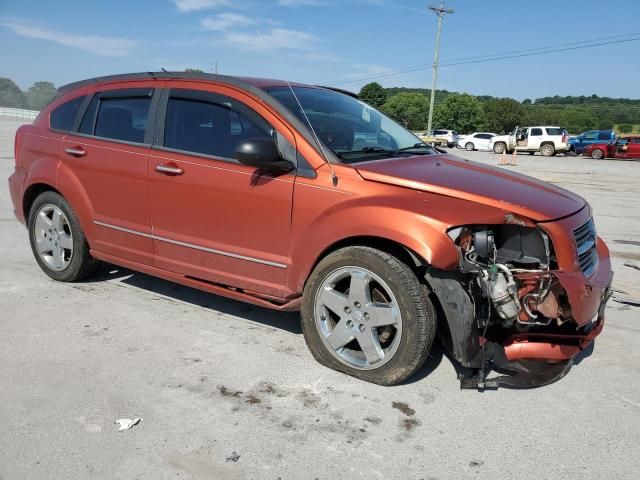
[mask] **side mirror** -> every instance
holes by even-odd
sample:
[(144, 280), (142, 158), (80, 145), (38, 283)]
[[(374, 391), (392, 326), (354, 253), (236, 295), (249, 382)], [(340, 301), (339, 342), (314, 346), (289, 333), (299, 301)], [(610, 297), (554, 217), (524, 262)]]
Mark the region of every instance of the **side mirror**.
[(295, 167), (292, 163), (282, 158), (274, 141), (270, 139), (262, 138), (252, 138), (240, 142), (236, 147), (234, 153), (234, 157), (242, 164), (254, 167), (261, 170), (285, 173), (294, 169)]

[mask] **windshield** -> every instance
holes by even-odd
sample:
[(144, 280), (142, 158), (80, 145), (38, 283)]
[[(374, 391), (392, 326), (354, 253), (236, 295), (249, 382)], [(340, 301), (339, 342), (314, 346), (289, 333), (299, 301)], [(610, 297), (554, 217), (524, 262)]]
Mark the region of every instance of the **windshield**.
[(281, 102), (307, 126), (305, 114), (322, 143), (345, 163), (352, 163), (392, 156), (419, 155), (438, 153), (413, 134), (377, 110), (355, 98), (335, 91), (311, 87), (293, 87), (295, 94), (304, 110), (303, 114), (289, 86), (268, 88), (267, 92)]

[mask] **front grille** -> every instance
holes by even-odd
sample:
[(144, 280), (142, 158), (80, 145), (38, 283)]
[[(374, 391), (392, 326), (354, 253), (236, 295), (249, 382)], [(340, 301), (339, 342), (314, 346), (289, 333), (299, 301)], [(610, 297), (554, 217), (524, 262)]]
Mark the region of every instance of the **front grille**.
[(594, 224), (592, 219), (585, 223), (585, 224), (573, 230), (574, 237), (576, 244), (579, 263), (581, 271), (587, 276), (590, 276), (595, 270), (598, 260), (597, 250), (596, 248), (597, 236)]

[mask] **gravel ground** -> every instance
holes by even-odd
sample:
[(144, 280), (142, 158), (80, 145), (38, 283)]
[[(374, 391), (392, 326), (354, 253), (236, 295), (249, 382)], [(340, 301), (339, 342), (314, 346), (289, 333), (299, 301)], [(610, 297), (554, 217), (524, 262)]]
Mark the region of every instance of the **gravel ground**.
[[(248, 478), (282, 479), (379, 478), (421, 479), (500, 478), (636, 478), (640, 465), (640, 369), (638, 309), (610, 301), (605, 330), (567, 377), (552, 385), (534, 390), (460, 391), (453, 363), (437, 347), (421, 372), (406, 385), (386, 388), (361, 382), (317, 365), (306, 348), (296, 314), (282, 314), (224, 299), (127, 270), (104, 266), (97, 277), (80, 285), (51, 282), (39, 269), (31, 254), (25, 229), (13, 218), (7, 185), (0, 181), (0, 375), (0, 479), (154, 479), (177, 478), (235, 479)], [(597, 226), (614, 254), (615, 286), (640, 299), (640, 271), (623, 266), (623, 261), (640, 261), (640, 163), (525, 155), (514, 169), (566, 187), (586, 197), (594, 207)], [(0, 177), (7, 178), (13, 167), (13, 136), (19, 122), (0, 118)], [(458, 155), (497, 165), (498, 157), (490, 153), (455, 151)], [(142, 422), (128, 431), (118, 432), (115, 419), (142, 417)]]

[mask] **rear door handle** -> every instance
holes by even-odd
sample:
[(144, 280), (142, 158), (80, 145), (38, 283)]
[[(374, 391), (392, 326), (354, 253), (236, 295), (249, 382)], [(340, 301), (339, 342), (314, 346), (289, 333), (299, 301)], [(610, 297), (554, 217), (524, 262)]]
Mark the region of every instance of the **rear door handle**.
[(182, 168), (169, 166), (165, 165), (156, 165), (155, 170), (158, 172), (163, 173), (167, 175), (181, 175), (185, 172)]
[(83, 149), (80, 147), (77, 147), (73, 148), (66, 148), (65, 151), (67, 154), (75, 157), (79, 157), (86, 156), (87, 152)]

